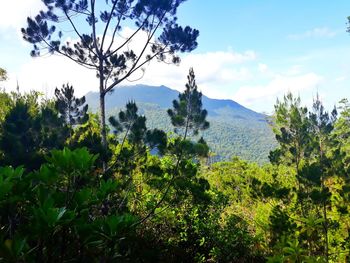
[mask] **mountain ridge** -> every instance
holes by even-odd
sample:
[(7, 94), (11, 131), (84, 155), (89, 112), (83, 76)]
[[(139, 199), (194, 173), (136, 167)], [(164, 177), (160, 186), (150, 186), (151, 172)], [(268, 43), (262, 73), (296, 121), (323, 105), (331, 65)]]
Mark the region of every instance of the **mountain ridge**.
[[(172, 101), (178, 98), (179, 91), (175, 90), (163, 85), (158, 86), (154, 86), (142, 84), (136, 84), (138, 85), (122, 86), (118, 87), (110, 94), (106, 94), (106, 109), (115, 107), (116, 106), (123, 106), (119, 103), (126, 103), (125, 98), (126, 98), (125, 94), (129, 92), (127, 100), (135, 100), (136, 102), (153, 103), (159, 105), (163, 108), (168, 108), (172, 106)], [(220, 107), (222, 108), (226, 106), (231, 108), (236, 109), (240, 108), (248, 113), (257, 117), (263, 117), (267, 115), (265, 115), (254, 111), (230, 99), (218, 99), (210, 98), (203, 94), (202, 97), (203, 107), (208, 111), (214, 113), (215, 110)], [(88, 101), (91, 96), (96, 96), (97, 92), (89, 92), (85, 95)], [(117, 97), (117, 103), (110, 101), (112, 97), (115, 101), (115, 93), (118, 93)], [(140, 97), (136, 92), (141, 92), (142, 94)]]

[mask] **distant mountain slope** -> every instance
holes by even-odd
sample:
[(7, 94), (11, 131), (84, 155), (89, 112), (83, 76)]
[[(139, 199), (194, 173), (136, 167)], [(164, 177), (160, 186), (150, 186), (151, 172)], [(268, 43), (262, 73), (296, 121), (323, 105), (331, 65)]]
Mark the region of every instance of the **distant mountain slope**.
[[(106, 96), (106, 110), (112, 109), (118, 107), (124, 107), (127, 100), (134, 100), (137, 102), (141, 102), (154, 104), (158, 105), (163, 108), (167, 108), (171, 106), (172, 100), (178, 97), (178, 92), (174, 90), (168, 88), (164, 86), (157, 87), (144, 85), (137, 85), (133, 86), (122, 86), (117, 88), (111, 93)], [(90, 107), (97, 110), (99, 103), (97, 93), (93, 92), (86, 93), (86, 98), (89, 103)]]
[[(271, 129), (266, 121), (266, 116), (262, 114), (255, 112), (231, 100), (226, 100), (212, 99), (203, 95), (203, 107), (208, 110), (208, 119), (210, 122), (210, 129), (203, 133), (204, 137), (207, 141), (212, 150), (216, 155), (217, 160), (226, 159), (236, 155), (252, 161), (257, 161), (261, 163), (267, 161), (267, 157), (270, 150), (274, 148), (276, 144)], [(133, 100), (136, 101), (141, 113), (147, 117), (147, 125), (151, 128), (160, 128), (167, 131), (172, 131), (170, 120), (165, 111), (172, 106), (172, 101), (178, 98), (178, 91), (162, 86), (157, 87), (141, 85), (118, 87), (114, 92), (106, 96), (106, 110), (109, 115), (114, 115), (118, 113), (120, 109), (124, 108), (127, 101)], [(86, 96), (87, 103), (92, 111), (98, 111), (99, 104), (97, 92), (89, 92)]]

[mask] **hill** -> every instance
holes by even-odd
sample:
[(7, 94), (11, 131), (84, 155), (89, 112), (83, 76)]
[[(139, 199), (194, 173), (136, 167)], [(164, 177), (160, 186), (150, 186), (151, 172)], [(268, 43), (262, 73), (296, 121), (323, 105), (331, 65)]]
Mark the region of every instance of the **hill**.
[[(267, 116), (253, 111), (231, 100), (210, 99), (203, 94), (203, 106), (208, 112), (208, 118), (211, 127), (202, 134), (207, 141), (212, 150), (216, 155), (215, 160), (229, 159), (232, 156), (239, 156), (245, 159), (261, 163), (267, 161), (267, 157), (270, 150), (274, 148), (276, 144), (273, 134), (266, 120)], [(106, 110), (108, 115), (114, 115), (118, 113), (120, 109), (124, 108), (127, 101), (133, 100), (136, 101), (141, 113), (147, 117), (147, 124), (149, 128), (160, 128), (169, 132), (173, 130), (168, 116), (166, 110), (172, 106), (172, 101), (178, 97), (178, 91), (162, 86), (157, 87), (142, 85), (136, 85), (132, 86), (124, 86), (118, 87), (113, 93), (106, 95)], [(99, 103), (98, 98), (98, 93), (94, 92), (90, 92), (86, 95), (86, 99), (92, 111), (97, 111)]]

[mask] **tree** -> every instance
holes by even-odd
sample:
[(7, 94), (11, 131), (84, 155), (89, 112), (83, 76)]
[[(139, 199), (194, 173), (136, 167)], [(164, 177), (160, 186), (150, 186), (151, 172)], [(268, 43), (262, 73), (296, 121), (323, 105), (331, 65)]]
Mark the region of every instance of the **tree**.
[(0, 81), (4, 81), (7, 80), (8, 76), (7, 78), (7, 71), (5, 69), (1, 68), (0, 69)]
[(119, 120), (112, 116), (108, 119), (114, 129), (116, 133), (125, 130), (125, 134), (122, 141), (122, 146), (127, 138), (131, 143), (135, 144), (139, 144), (142, 140), (147, 131), (146, 124), (146, 116), (138, 116), (138, 110), (137, 106), (135, 102), (128, 102), (126, 105), (126, 111), (119, 111)]
[(310, 125), (310, 131), (313, 135), (314, 142), (313, 151), (314, 149), (315, 162), (318, 167), (319, 175), (319, 182), (318, 189), (314, 189), (314, 193), (318, 193), (317, 197), (315, 201), (321, 203), (322, 209), (321, 207), (322, 212), (323, 222), (322, 222), (325, 239), (324, 241), (325, 247), (325, 254), (328, 263), (329, 255), (329, 241), (328, 237), (329, 233), (329, 226), (330, 224), (329, 219), (328, 210), (330, 210), (329, 189), (325, 184), (327, 178), (334, 174), (330, 170), (331, 162), (327, 155), (329, 151), (330, 145), (331, 136), (330, 135), (334, 127), (335, 122), (337, 118), (337, 112), (335, 107), (330, 115), (324, 108), (318, 94), (313, 104), (313, 111), (309, 113)]
[(120, 111), (118, 115), (118, 119), (113, 116), (109, 117), (109, 121), (114, 130), (115, 135), (119, 132), (125, 132), (122, 140), (121, 147), (122, 148), (127, 138), (128, 142), (136, 146), (144, 146), (149, 145), (151, 150), (157, 148), (159, 153), (163, 154), (166, 147), (167, 141), (167, 137), (164, 131), (156, 129), (150, 131), (146, 126), (146, 117), (138, 115), (138, 107), (134, 101), (129, 101), (126, 105), (125, 111)]
[(0, 121), (1, 123), (4, 119), (6, 115), (13, 105), (13, 101), (10, 95), (11, 94), (6, 93), (4, 90), (0, 90)]
[(36, 92), (23, 95), (21, 94), (13, 94), (7, 98), (8, 105), (9, 109), (5, 109), (4, 121), (1, 120), (0, 131), (0, 151), (4, 154), (0, 159), (0, 165), (11, 165), (15, 167), (22, 165), (29, 170), (38, 169), (44, 160), (43, 155), (53, 149), (63, 148), (65, 142), (69, 135), (69, 129), (58, 115), (57, 111), (54, 108), (53, 103), (47, 102), (38, 103), (40, 94)]
[(99, 128), (99, 123), (100, 123), (98, 115), (90, 113), (87, 121), (73, 130), (73, 132), (67, 142), (70, 149), (86, 148), (93, 154), (98, 156), (96, 163), (97, 167), (101, 168), (104, 162), (109, 159), (111, 153), (109, 149), (106, 152), (102, 144), (101, 131)]
[(336, 151), (338, 156), (341, 161), (337, 168), (338, 172), (342, 171), (342, 174), (349, 174), (350, 170), (350, 103), (346, 98), (340, 101), (341, 106), (340, 107), (341, 112), (340, 117), (335, 125), (335, 129), (333, 132), (333, 140), (335, 141), (335, 145)]
[[(44, 48), (50, 53), (58, 53), (83, 66), (96, 71), (99, 82), (101, 125), (101, 130), (103, 145), (107, 149), (107, 141), (105, 111), (105, 95), (140, 69), (144, 71), (143, 67), (153, 59), (175, 63), (181, 62), (176, 52), (189, 52), (196, 48), (199, 31), (186, 26), (184, 28), (177, 24), (177, 19), (176, 15), (177, 9), (185, 0), (107, 0), (97, 4), (95, 0), (42, 0), (48, 11), (42, 11), (34, 18), (27, 18), (28, 24), (27, 28), (21, 28), (25, 40), (33, 44), (32, 56), (40, 56)], [(63, 23), (68, 24), (79, 39), (75, 42), (63, 41), (63, 32), (58, 30), (56, 26)], [(129, 49), (129, 45), (136, 37), (140, 36), (143, 31), (146, 36), (140, 50)], [(118, 39), (121, 30), (132, 23), (136, 24), (136, 30), (125, 38)], [(87, 27), (80, 23), (85, 19)], [(84, 28), (90, 29), (83, 34)], [(113, 32), (110, 37), (107, 32)]]
[[(292, 220), (299, 231), (295, 237), (298, 242), (298, 247), (302, 248), (307, 256), (322, 256), (326, 262), (335, 259), (343, 238), (335, 234), (338, 227), (340, 214), (334, 213), (340, 202), (336, 196), (344, 196), (344, 192), (340, 191), (341, 185), (337, 176), (342, 169), (334, 169), (334, 165), (339, 163), (339, 155), (332, 153), (332, 149), (337, 143), (331, 136), (336, 125), (337, 113), (335, 109), (330, 113), (325, 110), (318, 96), (314, 101), (312, 111), (300, 106), (300, 98), (296, 99), (289, 93), (283, 101), (276, 104), (275, 127), (276, 138), (280, 147), (270, 154), (271, 161), (289, 166), (293, 169), (296, 176), (295, 187), (290, 189), (290, 193), (296, 197), (295, 202), (287, 201), (270, 216), (273, 234), (277, 241), (286, 245), (292, 241), (290, 233), (286, 235), (275, 230), (282, 230), (281, 224)], [(273, 191), (279, 187), (273, 187), (268, 190), (276, 196), (280, 200)], [(289, 225), (286, 230), (295, 232)], [(288, 207), (292, 208), (288, 212)]]
[(202, 93), (198, 91), (195, 79), (193, 68), (190, 68), (188, 77), (188, 82), (186, 85), (186, 90), (182, 93), (179, 94), (179, 100), (173, 100), (173, 109), (169, 109), (168, 113), (171, 119), (172, 124), (177, 128), (183, 128), (183, 138), (185, 139), (190, 131), (192, 131), (193, 135), (197, 135), (199, 130), (204, 130), (209, 128), (209, 123), (206, 119), (207, 115), (207, 111), (204, 109), (202, 109)]
[[(189, 194), (192, 194), (194, 200), (200, 200), (205, 202), (206, 198), (205, 192), (208, 188), (208, 182), (202, 178), (196, 178), (198, 165), (192, 162), (197, 156), (207, 156), (209, 148), (202, 137), (196, 142), (192, 142), (186, 138), (189, 133), (197, 134), (199, 130), (203, 130), (209, 127), (209, 122), (206, 121), (207, 111), (202, 109), (202, 94), (198, 92), (192, 67), (188, 76), (188, 82), (186, 85), (186, 89), (183, 93), (179, 94), (179, 101), (173, 100), (174, 109), (169, 109), (168, 112), (174, 126), (184, 130), (184, 134), (168, 141), (167, 153), (172, 159), (171, 164), (163, 174), (169, 174), (170, 176), (157, 185), (160, 191), (164, 190), (160, 198), (155, 204), (149, 213), (140, 220), (139, 224), (145, 221), (152, 216), (155, 212), (168, 197), (172, 190), (176, 190), (176, 199), (180, 199)], [(154, 134), (146, 137), (153, 140), (163, 134), (156, 130)]]
[(307, 114), (308, 112), (307, 108), (300, 105), (300, 98), (294, 98), (292, 94), (288, 93), (282, 102), (278, 101), (275, 106), (274, 127), (274, 131), (276, 135), (276, 139), (280, 145), (279, 148), (271, 152), (269, 157), (271, 162), (277, 162), (284, 157), (286, 162), (294, 166), (298, 172), (303, 158), (308, 156), (310, 150), (309, 148), (310, 134), (308, 133), (309, 121)]
[(37, 130), (35, 127), (35, 122), (34, 118), (29, 111), (29, 105), (20, 101), (19, 100), (6, 116), (2, 126), (2, 130), (0, 140), (0, 148), (4, 154), (3, 160), (1, 160), (1, 165), (11, 165), (15, 167), (22, 165), (24, 165), (30, 169), (38, 166), (38, 160), (39, 158), (37, 152), (38, 146)]
[(88, 118), (87, 109), (88, 111), (88, 106), (85, 102), (85, 96), (77, 99), (74, 95), (74, 91), (73, 86), (69, 86), (69, 84), (65, 84), (61, 89), (56, 88), (55, 91), (56, 100), (55, 104), (56, 108), (64, 122), (70, 127), (74, 125), (81, 124), (86, 122)]

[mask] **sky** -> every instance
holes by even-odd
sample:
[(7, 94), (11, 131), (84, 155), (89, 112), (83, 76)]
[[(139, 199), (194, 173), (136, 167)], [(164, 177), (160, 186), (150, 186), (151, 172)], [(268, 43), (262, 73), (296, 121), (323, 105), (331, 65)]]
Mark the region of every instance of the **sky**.
[[(282, 98), (288, 91), (300, 96), (305, 105), (310, 105), (318, 93), (326, 107), (330, 109), (343, 98), (350, 98), (350, 34), (346, 32), (347, 18), (350, 14), (350, 2), (346, 0), (328, 1), (306, 0), (251, 0), (247, 1), (229, 0), (188, 0), (179, 7), (177, 16), (179, 25), (189, 25), (199, 30), (198, 48), (192, 52), (181, 55), (181, 62), (179, 66), (153, 62), (147, 66), (144, 76), (140, 79), (138, 74), (132, 81), (126, 81), (121, 85), (133, 85), (137, 83), (152, 85), (164, 85), (180, 91), (184, 89), (189, 68), (194, 67), (198, 88), (210, 98), (231, 99), (255, 111), (271, 113), (277, 98)], [(30, 57), (31, 45), (22, 40), (20, 28), (26, 26), (26, 16), (35, 16), (43, 6), (40, 0), (0, 0), (0, 66), (8, 71), (9, 81), (0, 84), (7, 90), (14, 90), (18, 83), (21, 91), (38, 90), (49, 96), (53, 95), (54, 89), (68, 82), (74, 86), (78, 96), (98, 89), (98, 83), (94, 72), (81, 67), (57, 55), (34, 58)], [(133, 27), (127, 27), (122, 30), (126, 34), (133, 31)], [(64, 28), (67, 37), (74, 39), (69, 30)], [(141, 37), (135, 44), (141, 42)]]

